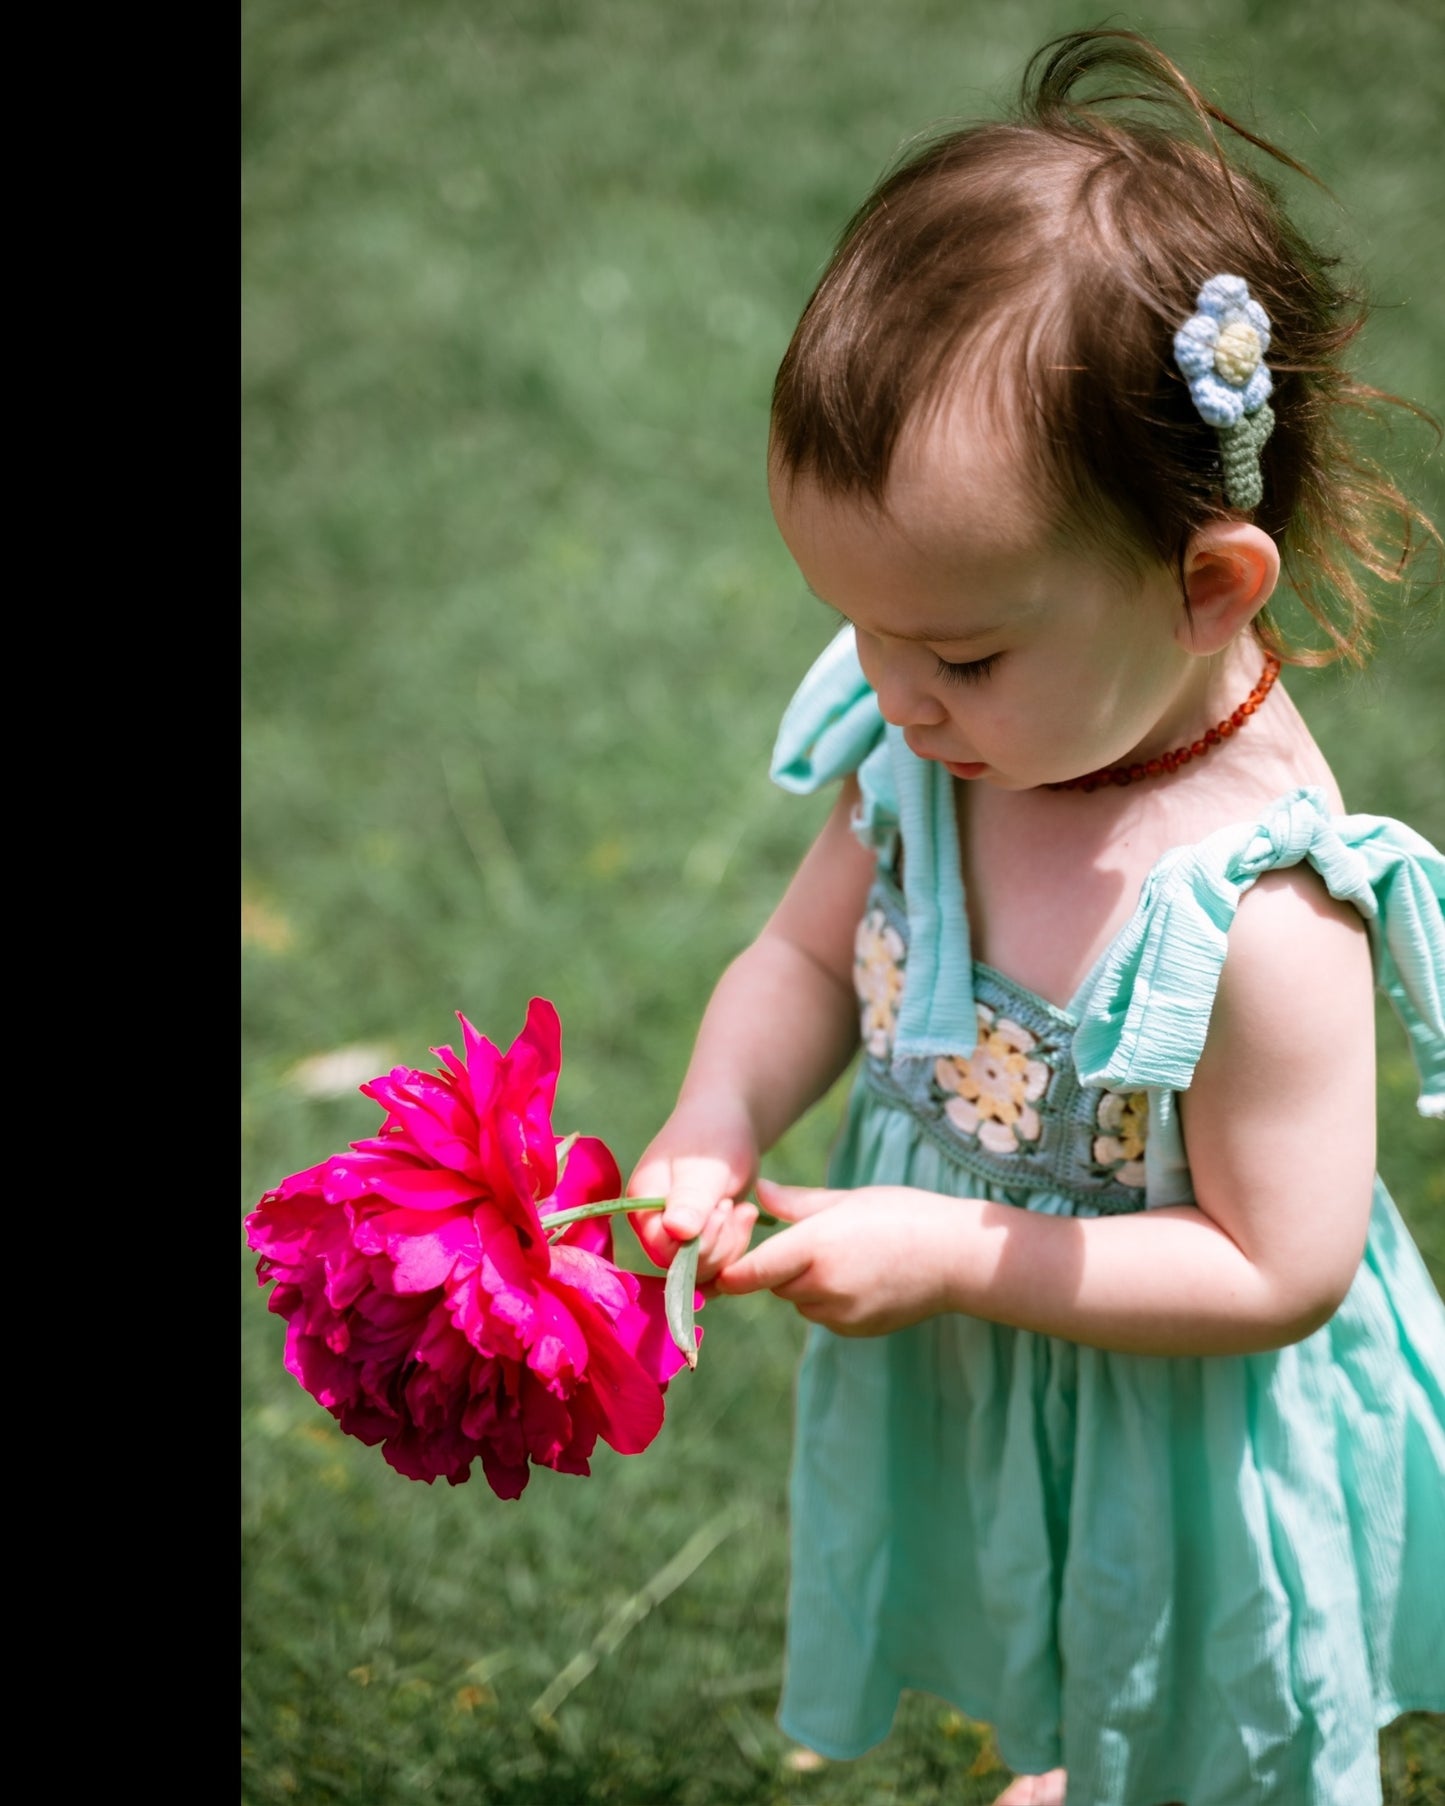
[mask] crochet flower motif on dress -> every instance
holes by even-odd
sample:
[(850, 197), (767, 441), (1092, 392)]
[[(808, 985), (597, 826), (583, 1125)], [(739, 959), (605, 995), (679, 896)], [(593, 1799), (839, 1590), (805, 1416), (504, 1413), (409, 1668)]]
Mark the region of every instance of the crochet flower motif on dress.
[(1103, 1133), (1094, 1138), (1092, 1151), (1095, 1162), (1109, 1173), (1116, 1183), (1142, 1189), (1147, 1181), (1144, 1157), (1148, 1128), (1148, 1096), (1146, 1092), (1105, 1091), (1096, 1110), (1096, 1123)]
[(875, 907), (862, 918), (855, 935), (854, 981), (861, 1008), (861, 1036), (867, 1052), (875, 1058), (886, 1058), (893, 1043), (904, 984), (905, 945), (898, 931), (891, 925), (882, 909)]
[(952, 1125), (991, 1153), (1005, 1155), (1018, 1152), (1022, 1143), (1037, 1141), (1042, 1128), (1037, 1106), (1049, 1085), (1050, 1069), (1046, 1063), (1031, 1056), (1038, 1045), (1037, 1038), (1019, 1024), (980, 1003), (976, 1007), (980, 1040), (971, 1055), (942, 1057), (935, 1062), (935, 1085), (945, 1099), (944, 1114)]

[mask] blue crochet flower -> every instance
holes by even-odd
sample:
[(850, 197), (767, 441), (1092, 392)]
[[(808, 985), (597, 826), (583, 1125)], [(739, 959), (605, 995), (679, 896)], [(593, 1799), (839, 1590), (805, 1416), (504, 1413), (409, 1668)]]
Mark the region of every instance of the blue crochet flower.
[(1197, 310), (1175, 334), (1173, 343), (1176, 364), (1189, 383), (1190, 394), (1201, 417), (1215, 428), (1228, 428), (1257, 413), (1272, 392), (1272, 379), (1263, 359), (1270, 342), (1270, 322), (1262, 307), (1251, 298), (1244, 278), (1223, 274), (1208, 279), (1197, 293)]

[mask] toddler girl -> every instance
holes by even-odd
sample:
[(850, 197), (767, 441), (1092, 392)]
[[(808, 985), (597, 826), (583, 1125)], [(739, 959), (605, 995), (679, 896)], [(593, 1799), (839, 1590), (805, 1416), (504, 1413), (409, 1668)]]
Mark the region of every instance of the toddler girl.
[[(1269, 609), (1283, 566), (1331, 655), (1359, 656), (1369, 615), (1359, 570), (1394, 574), (1384, 522), (1410, 527), (1410, 509), (1350, 451), (1340, 416), (1362, 397), (1337, 362), (1358, 318), (1261, 178), (1226, 160), (1215, 126), (1241, 132), (1143, 39), (1104, 30), (1060, 39), (1031, 64), (1019, 117), (940, 138), (887, 178), (850, 224), (794, 335), (775, 384), (769, 475), (777, 524), (806, 581), (846, 622), (785, 712), (773, 773), (791, 791), (838, 784), (837, 804), (770, 921), (717, 985), (676, 1108), (632, 1175), (631, 1194), (667, 1194), (667, 1212), (633, 1219), (655, 1260), (700, 1234), (702, 1278), (729, 1295), (769, 1288), (812, 1322), (798, 1389), (785, 1731), (830, 1758), (854, 1757), (887, 1735), (901, 1689), (927, 1689), (990, 1724), (1016, 1777), (1001, 1799), (1103, 1806), (1358, 1806), (1379, 1798), (1377, 1728), (1405, 1710), (1445, 1709), (1445, 1310), (1375, 1171), (1373, 986), (1385, 987), (1410, 1029), (1429, 1115), (1445, 1114), (1445, 861), (1407, 826), (1345, 810), (1328, 765), (1275, 674), (1323, 655), (1293, 649)], [(756, 1183), (762, 1206), (790, 1226), (749, 1251), (757, 1160), (860, 1051), (862, 1057), (826, 1191)], [(1092, 104), (1080, 91), (1099, 71), (1116, 93)]]

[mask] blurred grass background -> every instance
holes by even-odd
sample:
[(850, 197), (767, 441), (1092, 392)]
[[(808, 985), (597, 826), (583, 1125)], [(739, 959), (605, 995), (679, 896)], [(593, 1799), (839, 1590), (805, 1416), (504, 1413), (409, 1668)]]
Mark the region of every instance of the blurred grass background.
[[(394, 1058), (421, 1065), (461, 1011), (505, 1045), (538, 992), (557, 1002), (566, 1032), (557, 1126), (605, 1136), (626, 1170), (667, 1111), (712, 979), (756, 930), (828, 806), (775, 793), (765, 771), (780, 708), (832, 626), (792, 570), (768, 515), (762, 466), (770, 380), (798, 313), (845, 218), (913, 134), (941, 122), (999, 111), (1039, 42), (1102, 17), (1050, 0), (897, 0), (511, 0), (243, 0), (243, 1210), (271, 1183), (374, 1128), (378, 1113), (353, 1087)], [(771, 1720), (780, 1671), (789, 1401), (802, 1324), (769, 1299), (710, 1306), (700, 1370), (673, 1383), (664, 1434), (640, 1462), (600, 1454), (589, 1482), (538, 1473), (522, 1501), (406, 1482), (345, 1437), (281, 1368), (282, 1339), (243, 1250), (244, 1800), (349, 1803), (944, 1802), (989, 1800), (1004, 1780), (985, 1732), (932, 1700), (909, 1700), (885, 1748), (851, 1766), (799, 1767)], [(1367, 378), (1438, 411), (1445, 397), (1439, 162), (1445, 22), (1435, 0), (1164, 1), (1107, 19), (1151, 34), (1224, 103), (1311, 165), (1337, 200), (1299, 188), (1300, 212), (1366, 274), (1379, 309), (1358, 359)], [(1368, 673), (1288, 676), (1356, 807), (1401, 816), (1445, 844), (1445, 659), (1438, 607), (1407, 609)], [(1439, 1280), (1445, 1272), (1445, 1174), (1439, 1127), (1418, 1121), (1404, 1036), (1382, 1016), (1381, 1165)], [(1445, 1799), (1441, 1726), (1417, 1716), (1383, 1740), (1389, 1802)], [(1406, 424), (1384, 446), (1405, 487), (1440, 519), (1443, 484), (1429, 433)], [(837, 1113), (825, 1104), (777, 1149), (769, 1168), (785, 1180), (818, 1174)], [(677, 1556), (691, 1574), (664, 1599), (645, 1591)], [(593, 1665), (538, 1726), (529, 1707)]]

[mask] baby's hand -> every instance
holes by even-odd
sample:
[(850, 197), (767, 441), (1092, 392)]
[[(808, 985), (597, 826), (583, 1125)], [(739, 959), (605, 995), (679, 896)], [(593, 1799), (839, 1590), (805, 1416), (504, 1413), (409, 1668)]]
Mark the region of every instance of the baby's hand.
[(721, 1268), (739, 1259), (746, 1251), (758, 1214), (755, 1206), (741, 1199), (755, 1171), (757, 1154), (751, 1126), (743, 1116), (706, 1115), (694, 1109), (678, 1109), (650, 1144), (627, 1183), (627, 1196), (668, 1199), (666, 1210), (635, 1213), (628, 1218), (649, 1257), (659, 1266), (669, 1266), (680, 1243), (697, 1238), (700, 1243), (698, 1286), (707, 1287)]
[(947, 1282), (950, 1231), (958, 1226), (950, 1199), (902, 1186), (875, 1186), (846, 1191), (784, 1186), (759, 1179), (756, 1192), (766, 1210), (792, 1225), (724, 1268), (714, 1289), (720, 1294), (741, 1294), (767, 1289), (794, 1305), (802, 1316), (841, 1335), (868, 1336), (886, 1334), (952, 1308)]

